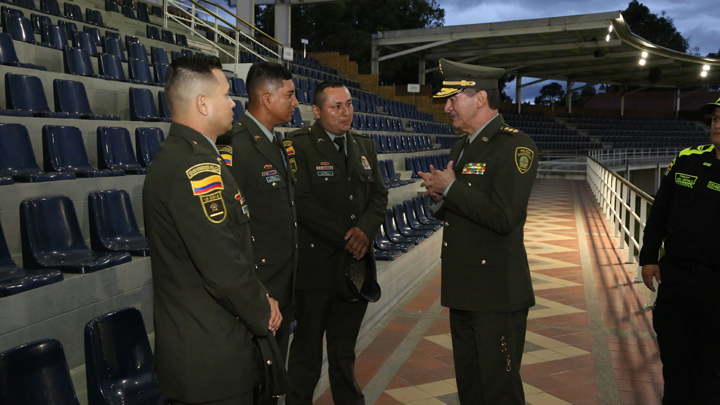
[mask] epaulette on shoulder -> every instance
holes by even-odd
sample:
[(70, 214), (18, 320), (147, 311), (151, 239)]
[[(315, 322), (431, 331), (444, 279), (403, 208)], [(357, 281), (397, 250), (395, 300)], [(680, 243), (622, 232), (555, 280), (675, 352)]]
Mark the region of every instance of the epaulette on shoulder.
[(287, 139), (291, 139), (299, 136), (308, 135), (311, 133), (310, 128), (304, 128), (288, 133), (286, 133), (284, 138)]
[(499, 129), (501, 131), (506, 133), (515, 134), (519, 132), (519, 130), (510, 126), (506, 125), (502, 125)]
[(354, 136), (356, 136), (366, 138), (370, 138), (369, 134), (356, 132), (354, 131), (348, 131), (348, 133)]
[(683, 150), (679, 153), (679, 156), (683, 156), (698, 155), (708, 153), (714, 151), (714, 144), (708, 144), (706, 145), (701, 145), (694, 147), (687, 148)]

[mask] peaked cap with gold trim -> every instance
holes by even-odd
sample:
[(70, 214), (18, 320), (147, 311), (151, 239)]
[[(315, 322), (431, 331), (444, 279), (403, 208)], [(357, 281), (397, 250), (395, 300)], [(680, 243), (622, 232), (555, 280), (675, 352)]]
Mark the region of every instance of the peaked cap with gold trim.
[(444, 98), (452, 96), (460, 92), (465, 89), (488, 90), (498, 88), (498, 81), (506, 71), (502, 69), (461, 63), (452, 61), (445, 59), (440, 59), (439, 64), (440, 71), (443, 75), (444, 80), (441, 90), (432, 97), (435, 98)]

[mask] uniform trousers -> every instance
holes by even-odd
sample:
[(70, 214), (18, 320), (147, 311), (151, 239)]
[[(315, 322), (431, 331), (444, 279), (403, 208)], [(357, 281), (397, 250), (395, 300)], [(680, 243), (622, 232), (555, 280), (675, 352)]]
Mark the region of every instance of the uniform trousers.
[(296, 318), (297, 322), (290, 350), (288, 370), (293, 386), (293, 391), (287, 398), (287, 405), (312, 405), (313, 394), (321, 373), (323, 354), (323, 335), (326, 333), (328, 360), (328, 374), (334, 403), (348, 405), (365, 403), (364, 396), (355, 378), (354, 372), (355, 358), (355, 347), (361, 324), (367, 308), (367, 301), (360, 301), (351, 303), (341, 300), (333, 290), (295, 291)]
[(189, 403), (172, 400), (168, 400), (170, 405), (252, 405), (254, 402), (253, 390), (232, 397), (215, 401), (204, 402), (200, 403)]
[(701, 266), (679, 263), (664, 258), (660, 260), (661, 281), (653, 314), (653, 326), (657, 336), (661, 360), (663, 364), (664, 389), (663, 404), (720, 404), (720, 345), (717, 340), (720, 335), (720, 307), (718, 303), (718, 287), (720, 283), (720, 269), (711, 269)]
[[(482, 312), (466, 311), (450, 308), (450, 323), (456, 378), (460, 403), (466, 405), (525, 404), (524, 393), (520, 373), (520, 368), (525, 340), (528, 310), (512, 312)], [(501, 350), (504, 336), (510, 358), (510, 366), (508, 371), (507, 354)]]
[[(290, 325), (294, 316), (293, 312), (294, 312), (292, 305), (289, 305), (280, 310), (283, 318), (282, 322), (275, 334), (275, 338), (280, 352), (283, 356), (283, 368), (285, 365), (288, 354), (288, 349), (290, 330)], [(269, 397), (256, 402), (260, 405), (274, 405), (278, 403), (279, 398), (275, 398)]]

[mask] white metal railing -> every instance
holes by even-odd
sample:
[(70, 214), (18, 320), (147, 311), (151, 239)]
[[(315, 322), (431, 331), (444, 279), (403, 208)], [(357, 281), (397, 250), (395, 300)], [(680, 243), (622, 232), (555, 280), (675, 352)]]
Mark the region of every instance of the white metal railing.
[[(613, 171), (609, 169), (592, 157), (587, 157), (587, 181), (604, 215), (606, 220), (610, 222), (619, 241), (618, 249), (627, 249), (627, 264), (637, 263), (636, 258), (639, 254), (649, 209), (653, 202), (653, 198)], [(644, 288), (645, 293), (645, 304), (648, 308), (655, 300), (655, 294)], [(639, 266), (634, 277), (636, 283), (642, 282)]]
[(662, 163), (666, 166), (671, 161), (676, 157), (683, 148), (639, 148), (613, 149), (598, 149), (589, 151), (588, 155), (600, 162), (607, 167), (620, 167), (636, 165), (642, 165)]
[[(168, 21), (173, 21), (186, 27), (188, 31), (194, 34), (193, 39), (202, 41), (212, 49), (215, 49), (218, 54), (225, 54), (235, 64), (240, 63), (240, 52), (244, 51), (255, 55), (262, 60), (267, 60), (268, 58), (280, 60), (282, 45), (274, 39), (243, 20), (223, 7), (211, 2), (203, 1), (215, 9), (214, 11), (193, 0), (164, 0), (163, 5), (164, 10), (163, 28), (168, 29)], [(276, 46), (268, 46), (242, 31), (239, 27), (220, 16), (221, 11), (233, 17), (238, 21), (248, 26), (251, 32), (256, 32), (267, 37)], [(216, 41), (208, 39), (205, 32), (197, 28), (204, 27), (215, 34)], [(221, 37), (232, 48), (232, 52), (228, 50), (218, 42)], [(257, 46), (266, 51), (264, 55), (255, 51), (254, 46)], [(180, 12), (169, 13), (167, 8), (172, 6)]]

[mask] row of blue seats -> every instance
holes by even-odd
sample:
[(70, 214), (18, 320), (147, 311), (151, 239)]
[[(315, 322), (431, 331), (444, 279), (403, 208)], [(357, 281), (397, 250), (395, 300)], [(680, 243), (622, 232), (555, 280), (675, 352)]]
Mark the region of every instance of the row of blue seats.
[(442, 149), (447, 149), (452, 148), (452, 147), (457, 141), (461, 139), (461, 137), (457, 136), (447, 136), (443, 137), (436, 137), (437, 142), (439, 143)]
[(427, 196), (411, 198), (386, 210), (385, 220), (374, 239), (375, 258), (379, 260), (395, 260), (404, 253), (409, 251), (442, 227), (443, 221), (433, 219), (429, 204), (429, 200)]
[(438, 155), (431, 155), (408, 157), (405, 158), (405, 170), (412, 172), (411, 178), (420, 178), (418, 172), (421, 171), (428, 174), (431, 171), (430, 166), (431, 165), (438, 170), (446, 170), (448, 163), (448, 154)]
[(577, 135), (579, 134), (578, 130), (566, 128), (562, 129), (534, 128), (529, 128), (521, 126), (511, 125), (527, 134), (535, 135), (533, 134), (546, 135), (554, 135), (558, 136), (567, 135)]
[(377, 115), (355, 114), (354, 113), (352, 121), (352, 128), (356, 130), (370, 130), (383, 131), (402, 132), (404, 131), (401, 119), (395, 118), (382, 117)]
[(20, 203), (20, 229), (22, 248), (23, 269), (16, 265), (11, 256), (3, 233), (0, 241), (0, 297), (16, 294), (63, 280), (63, 273), (73, 273), (86, 274), (119, 265), (131, 261), (131, 256), (146, 256), (150, 254), (148, 241), (141, 233), (136, 221), (128, 193), (123, 190), (104, 190), (88, 193), (88, 203), (91, 249), (87, 245), (82, 234), (73, 202), (67, 196), (50, 196), (27, 199)]
[(691, 135), (693, 136), (664, 136), (660, 137), (626, 136), (604, 136), (600, 137), (600, 142), (614, 142), (618, 143), (629, 142), (641, 142), (664, 143), (669, 143), (673, 144), (678, 143), (683, 144), (698, 144), (707, 143), (707, 137), (705, 136)]
[(313, 79), (320, 81), (330, 80), (337, 81), (343, 83), (346, 87), (351, 88), (358, 88), (361, 86), (358, 82), (350, 80), (335, 73), (330, 73), (325, 71), (321, 71), (310, 68), (305, 67), (296, 65), (291, 65), (290, 70), (295, 75), (307, 77)]
[(688, 126), (693, 126), (693, 122), (685, 121), (681, 118), (658, 118), (650, 119), (645, 117), (629, 116), (601, 117), (595, 116), (571, 115), (568, 118), (568, 122), (583, 124), (605, 124), (609, 125), (614, 124), (622, 124), (648, 126), (658, 125), (662, 126), (667, 125), (672, 125), (676, 124)]
[(677, 136), (689, 137), (690, 136), (700, 136), (704, 135), (703, 130), (688, 130), (688, 129), (681, 131), (676, 130), (667, 132), (664, 131), (648, 130), (592, 130), (586, 131), (592, 136), (607, 136), (630, 137), (645, 137), (649, 138), (654, 137)]
[(433, 149), (433, 145), (429, 136), (414, 135), (404, 136), (377, 134), (370, 134), (370, 136), (374, 142), (377, 153), (405, 153), (429, 150)]
[(407, 180), (402, 180), (398, 175), (395, 170), (394, 163), (392, 160), (378, 160), (378, 164), (381, 175), (387, 188), (393, 188), (402, 186), (413, 183), (416, 181), (411, 179)]
[(186, 35), (180, 33), (176, 34), (169, 30), (161, 29), (154, 25), (146, 25), (146, 36), (147, 38), (165, 42), (171, 44), (180, 45), (178, 46), (188, 47), (188, 44)]
[(586, 142), (591, 140), (587, 136), (579, 135), (556, 135), (542, 134), (540, 135), (530, 134), (531, 138), (536, 142)]
[(453, 130), (451, 126), (443, 124), (428, 122), (410, 121), (409, 125), (414, 131), (418, 133), (433, 134), (452, 134)]
[[(158, 383), (153, 374), (153, 355), (140, 310), (131, 307), (112, 311), (97, 317), (86, 323), (84, 330), (84, 339), (87, 399), (88, 405), (125, 404), (161, 404), (166, 402), (161, 396)], [(26, 343), (0, 353), (0, 403), (17, 405), (48, 404), (79, 405), (62, 344), (57, 339), (48, 338)]]
[(416, 106), (403, 103), (395, 100), (391, 100), (380, 97), (378, 95), (357, 89), (350, 89), (351, 95), (361, 101), (365, 103), (365, 108), (366, 112), (377, 114), (380, 113), (380, 107), (382, 107), (383, 113), (392, 116), (406, 118), (429, 121), (434, 121), (432, 114), (423, 113), (418, 111)]
[(573, 150), (602, 149), (602, 144), (598, 142), (536, 142), (537, 147), (544, 150), (557, 150), (559, 149), (566, 150), (566, 149)]
[(154, 15), (159, 18), (163, 17), (162, 7), (156, 6), (152, 6), (149, 11), (146, 4), (138, 1), (138, 6), (136, 10), (132, 1), (125, 1), (126, 4), (120, 4), (112, 0), (105, 0), (105, 11), (120, 13), (127, 18), (147, 23), (150, 23), (150, 14)]
[(500, 109), (500, 112), (505, 120), (521, 121), (544, 122), (554, 122), (554, 119), (539, 112), (523, 112), (522, 114), (518, 114), (515, 110)]
[(126, 174), (145, 174), (164, 139), (164, 132), (159, 128), (136, 128), (135, 133), (136, 147), (134, 151), (128, 129), (121, 127), (97, 127), (97, 144), (98, 170), (91, 166), (80, 130), (76, 127), (47, 125), (43, 127), (42, 139), (44, 171), (38, 166), (27, 129), (21, 123), (0, 124), (0, 184), (11, 184), (15, 182), (40, 182), (73, 179), (77, 177), (97, 177), (120, 176)]

